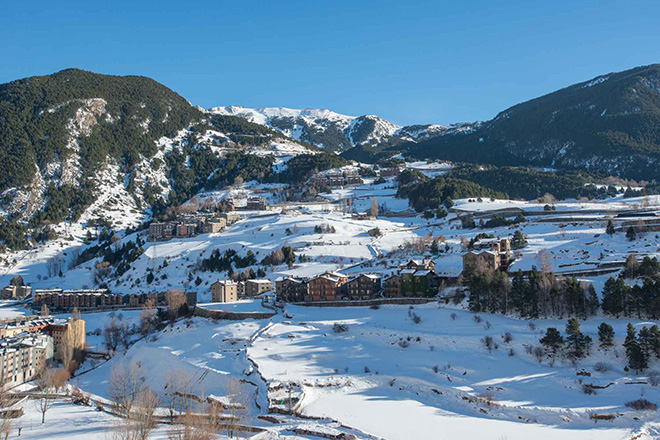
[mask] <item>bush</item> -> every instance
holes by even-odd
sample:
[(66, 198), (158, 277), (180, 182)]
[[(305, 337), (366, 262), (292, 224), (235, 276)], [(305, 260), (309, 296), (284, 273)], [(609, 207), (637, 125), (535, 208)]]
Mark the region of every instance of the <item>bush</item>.
[(660, 373), (656, 371), (650, 371), (648, 375), (648, 381), (650, 385), (655, 387), (659, 385), (660, 385)]
[(491, 352), (494, 347), (494, 342), (492, 337), (490, 336), (485, 336), (482, 340), (483, 343), (486, 349), (488, 349), (489, 352)]
[(626, 402), (625, 406), (637, 411), (646, 410), (657, 410), (657, 404), (651, 402), (645, 399), (637, 399), (637, 400)]
[(589, 384), (583, 383), (582, 386), (582, 391), (584, 394), (591, 395), (595, 395), (596, 393), (594, 389), (593, 384)]
[(598, 372), (604, 373), (610, 370), (610, 368), (609, 364), (602, 362), (597, 362), (594, 366), (594, 370)]
[(451, 319), (454, 320), (455, 320), (457, 316), (456, 313), (452, 313), (450, 316)]
[(503, 339), (504, 343), (510, 343), (512, 340), (512, 336), (510, 332), (506, 332), (503, 336)]
[(417, 315), (414, 312), (412, 315), (412, 319), (415, 324), (419, 324), (421, 322), (421, 318)]
[(349, 328), (348, 327), (347, 325), (338, 323), (335, 323), (333, 326), (333, 332), (336, 333), (340, 333), (347, 332)]
[(475, 323), (481, 323), (482, 320), (480, 316), (478, 315), (474, 315), (473, 319)]

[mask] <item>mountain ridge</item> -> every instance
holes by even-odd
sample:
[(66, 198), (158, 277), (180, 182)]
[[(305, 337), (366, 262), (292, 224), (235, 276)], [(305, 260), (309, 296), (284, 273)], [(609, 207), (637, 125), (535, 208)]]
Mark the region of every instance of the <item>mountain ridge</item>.
[(458, 131), (469, 131), (477, 124), (464, 123), (447, 126), (432, 124), (420, 124), (405, 126), (395, 124), (376, 115), (348, 116), (326, 109), (294, 109), (286, 107), (273, 107), (251, 108), (233, 105), (208, 108), (208, 113), (237, 116), (282, 132), (291, 138), (308, 142), (326, 150), (337, 152), (345, 151), (360, 145), (396, 144), (404, 142), (415, 142)]

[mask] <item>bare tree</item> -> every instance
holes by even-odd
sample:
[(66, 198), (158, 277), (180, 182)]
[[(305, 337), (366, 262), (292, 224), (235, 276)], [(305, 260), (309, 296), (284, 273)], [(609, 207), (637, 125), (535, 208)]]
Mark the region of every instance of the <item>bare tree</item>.
[[(3, 436), (4, 440), (7, 440), (13, 429), (14, 425), (14, 419), (10, 417), (0, 417), (0, 435)], [(4, 409), (9, 407), (11, 403), (10, 394), (6, 392), (5, 388), (4, 383), (0, 383), (0, 408)]]
[(376, 198), (371, 198), (370, 207), (370, 215), (377, 218), (379, 211), (378, 203)]
[(130, 419), (133, 408), (141, 391), (143, 390), (145, 379), (141, 371), (141, 364), (137, 361), (133, 360), (128, 363), (120, 363), (114, 366), (111, 371), (108, 389), (108, 395), (115, 405), (116, 409)]
[(159, 402), (157, 396), (148, 388), (144, 388), (139, 393), (135, 404), (135, 408), (131, 417), (126, 419), (131, 426), (134, 436), (132, 437), (136, 440), (147, 440), (148, 436), (155, 428), (157, 424), (155, 417), (155, 410), (157, 409)]
[(74, 372), (81, 360), (82, 362), (84, 348), (82, 345), (82, 341), (84, 341), (84, 324), (80, 318), (80, 313), (77, 308), (74, 308), (61, 342), (59, 346), (59, 355), (64, 367), (70, 372)]
[(229, 401), (227, 408), (227, 413), (228, 417), (227, 422), (227, 433), (230, 438), (233, 438), (239, 430), (239, 428), (247, 414), (248, 394), (244, 388), (244, 384), (237, 379), (231, 379), (226, 382), (225, 389), (225, 393)]
[(70, 372), (65, 368), (59, 368), (54, 371), (51, 377), (51, 386), (54, 388), (55, 392), (59, 392), (66, 384), (70, 378)]
[(171, 420), (173, 421), (177, 412), (184, 413), (190, 411), (192, 402), (190, 398), (194, 391), (194, 384), (193, 379), (186, 370), (168, 370), (165, 377), (164, 394), (163, 399), (168, 408)]
[(182, 290), (178, 289), (171, 289), (166, 292), (166, 298), (167, 308), (171, 324), (175, 321), (179, 314), (181, 308), (186, 302), (186, 298), (185, 294)]
[(547, 249), (541, 249), (538, 253), (536, 259), (539, 264), (539, 267), (542, 272), (551, 273), (553, 272), (553, 269), (551, 259), (551, 255)]
[(111, 317), (109, 321), (105, 323), (103, 332), (104, 338), (104, 344), (107, 350), (111, 352), (115, 351), (120, 342), (121, 334), (120, 324), (115, 317)]
[(148, 299), (143, 306), (143, 309), (140, 315), (140, 330), (143, 336), (148, 336), (155, 328), (157, 323), (156, 314), (155, 303), (153, 299)]
[(126, 351), (129, 347), (131, 342), (131, 338), (132, 332), (128, 322), (122, 321), (119, 325), (119, 341)]
[(47, 411), (49, 410), (53, 403), (53, 400), (49, 399), (48, 394), (51, 390), (53, 386), (53, 379), (55, 375), (55, 370), (51, 369), (44, 369), (39, 375), (37, 382), (37, 384), (41, 394), (37, 400), (35, 400), (35, 408), (42, 414), (41, 423), (44, 424)]

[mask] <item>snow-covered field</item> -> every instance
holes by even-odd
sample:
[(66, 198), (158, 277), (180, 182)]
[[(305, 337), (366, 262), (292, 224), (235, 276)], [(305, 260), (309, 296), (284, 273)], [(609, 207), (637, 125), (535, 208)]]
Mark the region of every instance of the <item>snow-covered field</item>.
[[(341, 429), (332, 419), (351, 428), (358, 438), (421, 439), (467, 438), (548, 439), (652, 439), (660, 435), (656, 412), (632, 411), (624, 403), (642, 397), (656, 403), (660, 398), (660, 389), (646, 384), (629, 384), (647, 379), (623, 370), (625, 355), (621, 346), (628, 320), (606, 319), (615, 328), (615, 348), (606, 350), (592, 349), (591, 356), (575, 365), (563, 360), (537, 359), (524, 348), (536, 344), (548, 326), (563, 328), (564, 320), (537, 320), (532, 327), (528, 321), (486, 314), (477, 323), (473, 313), (432, 303), (426, 305), (400, 306), (326, 308), (286, 306), (286, 319), (281, 314), (269, 320), (213, 321), (200, 318), (178, 323), (147, 340), (139, 341), (125, 353), (120, 350), (112, 360), (71, 380), (74, 384), (100, 398), (108, 398), (108, 376), (115, 365), (137, 360), (149, 386), (162, 393), (168, 373), (186, 374), (194, 380), (196, 392), (209, 396), (227, 396), (238, 378), (251, 381), (242, 385), (242, 402), (250, 404), (244, 420), (273, 431), (274, 435), (309, 422), (294, 416), (282, 416), (284, 426), (268, 424), (255, 418), (266, 411), (268, 386), (300, 387), (303, 396), (295, 411), (306, 416), (329, 418), (322, 429)], [(596, 326), (605, 319), (597, 317), (582, 323), (582, 330), (597, 341)], [(102, 430), (109, 423), (104, 417), (86, 412), (84, 417), (92, 417), (89, 429)], [(589, 396), (582, 391), (582, 382), (606, 387)], [(593, 422), (591, 415), (614, 414), (614, 420)], [(498, 347), (489, 352), (482, 340), (491, 335)], [(334, 323), (344, 323), (349, 329), (342, 333), (332, 332)], [(599, 362), (607, 364), (610, 370), (597, 373), (593, 366)], [(413, 312), (422, 319), (417, 325), (411, 317)], [(503, 337), (508, 331), (513, 339), (506, 343)], [(592, 376), (575, 375), (586, 369)], [(637, 328), (649, 322), (633, 321)], [(90, 432), (91, 438), (103, 438)]]
[[(548, 326), (564, 329), (565, 320), (537, 320), (532, 327), (528, 321), (483, 314), (477, 323), (472, 312), (431, 304), (413, 306), (325, 308), (286, 306), (285, 311), (269, 319), (238, 322), (208, 320), (198, 317), (180, 322), (151, 337), (138, 340), (125, 352), (121, 347), (111, 361), (88, 362), (71, 382), (97, 397), (108, 398), (108, 378), (114, 366), (133, 360), (139, 362), (150, 387), (162, 393), (168, 373), (184, 372), (192, 378), (199, 394), (227, 399), (238, 380), (249, 409), (245, 421), (270, 431), (255, 438), (307, 438), (293, 435), (295, 427), (356, 434), (359, 438), (414, 439), (459, 438), (528, 439), (648, 439), (660, 437), (656, 412), (634, 412), (623, 404), (641, 397), (658, 403), (660, 388), (638, 383), (647, 379), (623, 370), (625, 355), (621, 346), (628, 320), (605, 319), (614, 326), (617, 347), (604, 352), (594, 348), (590, 357), (573, 365), (566, 361), (538, 360), (528, 352)], [(511, 271), (540, 265), (538, 255), (543, 249), (556, 273), (593, 270), (603, 263), (621, 262), (630, 254), (659, 256), (660, 239), (657, 233), (643, 233), (634, 241), (628, 241), (622, 231), (610, 236), (604, 233), (608, 217), (619, 227), (625, 221), (611, 213), (641, 208), (657, 209), (657, 197), (626, 199), (618, 197), (604, 201), (564, 201), (553, 205), (557, 211), (518, 225), (488, 229), (463, 229), (454, 212), (443, 219), (380, 216), (374, 220), (356, 220), (349, 212), (369, 210), (373, 199), (394, 213), (408, 209), (408, 200), (397, 199), (395, 181), (376, 184), (370, 178), (363, 184), (334, 189), (313, 203), (282, 203), (281, 186), (246, 182), (241, 188), (199, 194), (203, 198), (263, 196), (275, 207), (259, 212), (241, 211), (243, 218), (223, 232), (143, 245), (143, 253), (122, 276), (106, 280), (111, 290), (122, 293), (158, 291), (176, 287), (196, 291), (202, 307), (237, 312), (266, 311), (257, 300), (244, 300), (229, 304), (211, 304), (210, 283), (227, 277), (227, 273), (202, 271), (201, 262), (215, 251), (235, 250), (242, 258), (251, 250), (258, 261), (285, 245), (307, 258), (288, 267), (252, 265), (253, 270), (263, 269), (271, 281), (286, 275), (310, 277), (330, 269), (353, 275), (368, 272), (390, 275), (409, 258), (423, 257), (410, 243), (437, 238), (441, 252), (433, 256), (438, 274), (457, 275), (461, 272), (464, 243), (482, 231), (509, 238), (518, 229), (526, 236), (528, 244), (517, 252)], [(69, 263), (84, 247), (85, 228), (79, 224), (57, 226), (64, 237), (32, 250), (11, 254), (0, 269), (0, 286), (18, 274), (34, 288), (81, 288), (94, 286), (93, 271), (97, 258), (73, 268)], [(26, 411), (21, 438), (107, 438), (106, 431), (114, 422), (109, 415), (58, 401), (44, 427), (37, 423), (35, 410)], [(278, 415), (282, 423), (274, 425), (255, 417), (267, 413), (269, 387), (301, 391), (296, 415)], [(493, 209), (520, 208), (528, 212), (544, 211), (544, 204), (523, 201), (455, 200), (457, 209), (477, 215)], [(113, 318), (137, 324), (139, 311), (84, 313), (87, 331), (93, 333)], [(132, 225), (143, 219), (119, 193), (103, 200), (115, 203), (114, 221)], [(0, 303), (0, 319), (31, 314), (23, 305)], [(408, 165), (428, 173), (443, 173), (450, 164), (423, 162)], [(582, 323), (582, 330), (596, 340), (596, 327), (605, 318), (596, 317)], [(598, 294), (610, 274), (579, 277), (594, 284)], [(93, 350), (103, 350), (103, 336), (89, 333), (86, 341)], [(282, 146), (277, 166), (286, 166), (287, 157), (297, 153)], [(582, 382), (604, 387), (591, 396), (582, 392)], [(489, 352), (481, 339), (491, 336), (499, 347)], [(62, 277), (52, 273), (52, 259), (61, 260)], [(145, 237), (143, 231), (122, 237), (123, 243)], [(334, 323), (347, 324), (348, 332), (333, 333)], [(606, 373), (593, 370), (597, 361), (610, 365)], [(613, 415), (613, 421), (593, 421), (593, 415)], [(95, 205), (86, 217), (93, 218), (104, 207)], [(160, 429), (152, 438), (167, 438), (166, 432)], [(154, 282), (146, 283), (147, 272), (154, 272)], [(502, 339), (507, 331), (514, 338), (508, 343)], [(422, 319), (417, 325), (411, 318), (413, 312)], [(633, 321), (638, 328), (652, 323)], [(575, 375), (584, 368), (591, 376)], [(378, 227), (381, 237), (368, 233)], [(576, 211), (580, 219), (567, 221)], [(311, 421), (302, 416), (326, 418)]]
[[(624, 439), (635, 431), (644, 432), (655, 420), (655, 413), (633, 413), (622, 405), (642, 396), (654, 402), (660, 398), (660, 389), (648, 386), (624, 384), (636, 378), (623, 371), (621, 348), (604, 352), (596, 350), (588, 360), (575, 366), (559, 360), (551, 367), (546, 359), (541, 364), (524, 350), (527, 343), (535, 346), (547, 326), (564, 327), (565, 321), (538, 321), (533, 331), (525, 321), (481, 314), (482, 322), (475, 322), (471, 313), (430, 304), (414, 307), (413, 311), (422, 319), (415, 325), (406, 306), (383, 306), (376, 311), (365, 307), (322, 309), (290, 306), (286, 308), (291, 320), (274, 324), (258, 337), (247, 351), (267, 380), (303, 384), (304, 394), (300, 409), (306, 415), (331, 417), (374, 435), (389, 439), (482, 438), (523, 439), (527, 438)], [(577, 372), (584, 368), (593, 374), (583, 381), (601, 385), (614, 384), (596, 395), (584, 395)], [(592, 412), (621, 414), (615, 421), (595, 424), (589, 417)], [(596, 339), (597, 318), (583, 324), (583, 331)], [(626, 321), (614, 321), (617, 343), (621, 344)], [(481, 340), (491, 335), (500, 347), (489, 353)], [(595, 362), (608, 362), (612, 369), (606, 373), (593, 372)], [(334, 323), (347, 324), (348, 332), (336, 334), (331, 329)], [(502, 337), (507, 331), (514, 335), (511, 343), (504, 343)]]

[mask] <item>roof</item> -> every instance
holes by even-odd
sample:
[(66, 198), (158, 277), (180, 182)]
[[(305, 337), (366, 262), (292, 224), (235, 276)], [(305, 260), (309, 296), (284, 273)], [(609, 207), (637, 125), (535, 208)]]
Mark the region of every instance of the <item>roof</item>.
[(414, 275), (415, 276), (425, 276), (429, 274), (430, 272), (430, 270), (417, 270)]
[(258, 284), (269, 284), (271, 283), (270, 280), (264, 279), (249, 279), (251, 280), (247, 280), (247, 282), (250, 282)]
[(214, 284), (221, 284), (226, 286), (229, 285), (237, 285), (237, 283), (235, 281), (231, 280), (219, 280), (213, 283)]
[(417, 271), (414, 269), (405, 269), (400, 271), (401, 274), (413, 274)]

